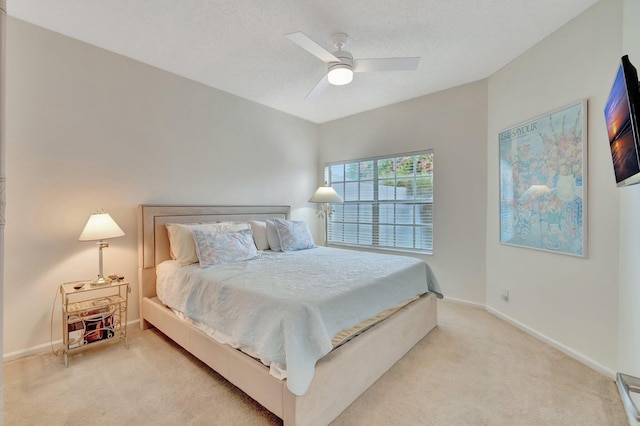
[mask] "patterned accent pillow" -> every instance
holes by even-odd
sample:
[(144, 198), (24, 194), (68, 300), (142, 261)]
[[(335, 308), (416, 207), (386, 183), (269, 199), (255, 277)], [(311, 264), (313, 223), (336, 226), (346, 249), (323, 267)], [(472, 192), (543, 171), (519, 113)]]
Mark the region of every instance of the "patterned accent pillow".
[(253, 239), (252, 232), (250, 229), (233, 232), (219, 232), (195, 228), (193, 232), (197, 255), (201, 267), (245, 261), (255, 258), (258, 254)]
[(294, 251), (313, 248), (317, 247), (314, 242), (308, 226), (304, 221), (293, 221), (276, 218), (274, 220), (274, 224), (280, 240), (282, 251)]
[(183, 265), (197, 263), (198, 259), (193, 234), (194, 229), (201, 229), (222, 232), (238, 231), (244, 229), (250, 229), (249, 223), (221, 222), (213, 222), (211, 223), (192, 223), (188, 224), (170, 223), (166, 223), (166, 227), (170, 244), (170, 249), (171, 257)]

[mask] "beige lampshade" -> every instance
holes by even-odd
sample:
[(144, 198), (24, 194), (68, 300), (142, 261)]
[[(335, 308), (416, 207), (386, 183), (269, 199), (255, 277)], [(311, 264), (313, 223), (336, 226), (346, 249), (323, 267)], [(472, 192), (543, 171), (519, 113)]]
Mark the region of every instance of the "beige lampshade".
[(343, 201), (342, 199), (331, 186), (320, 186), (317, 190), (309, 200), (309, 202), (320, 203), (342, 203)]
[(108, 213), (100, 212), (91, 215), (84, 228), (78, 240), (79, 241), (95, 241), (119, 237), (126, 235)]

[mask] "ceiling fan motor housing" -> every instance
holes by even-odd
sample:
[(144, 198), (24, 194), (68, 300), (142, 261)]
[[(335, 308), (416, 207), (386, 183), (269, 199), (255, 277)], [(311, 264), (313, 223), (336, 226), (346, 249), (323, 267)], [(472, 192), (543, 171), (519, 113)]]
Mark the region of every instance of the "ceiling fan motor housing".
[(329, 70), (331, 70), (331, 67), (337, 65), (344, 65), (348, 66), (349, 70), (353, 68), (353, 57), (351, 53), (346, 51), (338, 50), (340, 51), (333, 52), (333, 55), (338, 58), (341, 62), (335, 62), (329, 63)]

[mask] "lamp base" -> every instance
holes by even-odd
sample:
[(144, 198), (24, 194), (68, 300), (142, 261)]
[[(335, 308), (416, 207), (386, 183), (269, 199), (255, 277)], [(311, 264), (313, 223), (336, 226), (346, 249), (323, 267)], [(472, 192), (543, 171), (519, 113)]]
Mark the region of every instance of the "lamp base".
[(111, 279), (103, 277), (104, 276), (97, 276), (99, 277), (92, 281), (91, 280), (90, 284), (92, 287), (108, 285), (113, 281)]

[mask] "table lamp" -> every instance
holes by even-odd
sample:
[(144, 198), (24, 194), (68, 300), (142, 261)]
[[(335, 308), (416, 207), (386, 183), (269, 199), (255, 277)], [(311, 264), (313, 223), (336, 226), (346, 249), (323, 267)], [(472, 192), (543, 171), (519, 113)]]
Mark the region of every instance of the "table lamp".
[(103, 240), (124, 236), (125, 234), (109, 214), (100, 210), (96, 213), (91, 215), (86, 224), (78, 240), (79, 241), (98, 241), (99, 253), (99, 271), (98, 276), (95, 280), (91, 281), (91, 286), (97, 286), (109, 284), (112, 280), (103, 276), (103, 256), (102, 249), (109, 246), (109, 243)]

